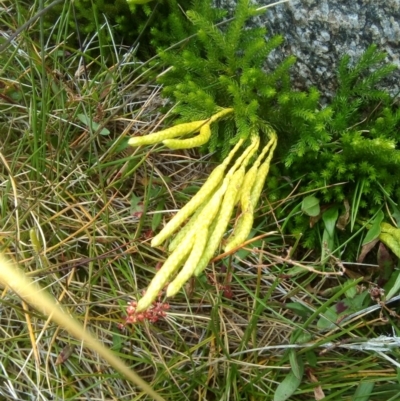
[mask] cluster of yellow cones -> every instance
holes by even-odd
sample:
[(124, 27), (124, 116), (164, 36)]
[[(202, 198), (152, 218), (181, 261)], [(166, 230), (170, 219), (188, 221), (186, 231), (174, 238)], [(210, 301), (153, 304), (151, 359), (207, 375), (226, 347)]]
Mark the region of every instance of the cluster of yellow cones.
[[(254, 217), (254, 211), (262, 191), (266, 179), (277, 140), (276, 133), (270, 130), (269, 141), (256, 158), (261, 142), (257, 131), (252, 135), (250, 143), (233, 162), (234, 157), (245, 142), (243, 139), (239, 140), (221, 165), (216, 167), (198, 192), (165, 226), (153, 239), (151, 243), (152, 247), (158, 247), (175, 234), (175, 236), (169, 244), (169, 256), (159, 271), (155, 275), (143, 297), (138, 301), (137, 312), (146, 310), (157, 297), (159, 293), (169, 282), (166, 292), (167, 297), (174, 296), (191, 276), (198, 276), (206, 267), (218, 249), (229, 224), (235, 206), (240, 206), (240, 213), (231, 235), (224, 244), (224, 251), (228, 252), (240, 246), (248, 237), (252, 228)], [(178, 125), (168, 129), (142, 137), (134, 137), (129, 140), (129, 145), (136, 146), (152, 144), (160, 142), (173, 149), (184, 149), (203, 145), (209, 140), (211, 133), (211, 123), (233, 112), (233, 109), (223, 109), (209, 119)], [(176, 138), (196, 133), (200, 134), (190, 138)]]

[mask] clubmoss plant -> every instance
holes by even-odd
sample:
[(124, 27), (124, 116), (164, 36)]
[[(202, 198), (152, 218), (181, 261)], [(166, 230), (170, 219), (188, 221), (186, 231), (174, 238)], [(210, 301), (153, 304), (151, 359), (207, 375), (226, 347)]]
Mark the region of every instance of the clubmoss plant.
[[(206, 266), (223, 240), (235, 205), (239, 205), (238, 220), (233, 234), (224, 248), (231, 253), (247, 239), (253, 224), (254, 211), (270, 168), (271, 160), (278, 143), (279, 154), (284, 162), (284, 168), (276, 171), (269, 187), (275, 190), (281, 174), (293, 179), (304, 178), (300, 190), (321, 192), (324, 202), (342, 203), (358, 191), (358, 207), (367, 208), (368, 213), (375, 213), (383, 198), (378, 186), (384, 185), (388, 195), (399, 194), (397, 171), (400, 159), (396, 136), (400, 115), (391, 105), (391, 99), (384, 91), (376, 89), (376, 84), (393, 70), (395, 66), (383, 64), (385, 56), (372, 45), (354, 66), (350, 68), (348, 55), (342, 59), (338, 73), (339, 89), (331, 104), (322, 108), (318, 89), (310, 88), (307, 92), (293, 91), (290, 85), (289, 69), (296, 59), (290, 56), (271, 72), (264, 67), (267, 55), (282, 43), (282, 37), (276, 36), (266, 40), (266, 30), (262, 28), (247, 28), (246, 21), (259, 13), (247, 0), (239, 0), (237, 5), (234, 18), (225, 28), (216, 23), (223, 14), (212, 8), (212, 1), (194, 2), (192, 10), (186, 12), (197, 32), (178, 49), (159, 50), (159, 56), (168, 68), (160, 77), (164, 95), (174, 103), (172, 113), (175, 127), (141, 138), (131, 138), (130, 145), (154, 143), (153, 137), (174, 149), (201, 146), (223, 159), (229, 154), (223, 165), (232, 157), (231, 148), (242, 141), (247, 146), (239, 160), (251, 149), (256, 136), (266, 146), (251, 168), (245, 171), (249, 160), (233, 167), (222, 181), (215, 181), (212, 192), (205, 195), (195, 207), (204, 206), (203, 215), (209, 213), (214, 216), (205, 227), (200, 227), (200, 219), (196, 214), (177, 238), (188, 246), (183, 252), (175, 239), (171, 257), (166, 262), (167, 269), (161, 269), (138, 305), (138, 310), (144, 309), (152, 303), (157, 294), (187, 259), (191, 261), (167, 291), (168, 295), (175, 294), (192, 273), (199, 274)], [(178, 214), (153, 241), (152, 246), (158, 246), (181, 227), (194, 211)], [(294, 233), (307, 231), (308, 217), (300, 216), (286, 226)], [(196, 228), (208, 238), (208, 242), (199, 251), (195, 234)], [(235, 179), (238, 195), (228, 200), (231, 187), (229, 180)], [(216, 206), (209, 207), (221, 191), (223, 195)], [(307, 246), (316, 246), (314, 234), (314, 240), (306, 241)], [(274, 197), (285, 196), (284, 192), (275, 191)], [(253, 155), (259, 153), (258, 144), (255, 148)], [(199, 129), (201, 134), (192, 136)], [(204, 252), (201, 258), (194, 256)]]
[[(372, 207), (382, 202), (382, 194), (377, 185), (379, 183), (384, 186), (389, 196), (398, 192), (399, 177), (395, 172), (399, 169), (400, 153), (397, 148), (400, 113), (397, 107), (392, 106), (393, 100), (385, 91), (376, 89), (376, 84), (393, 71), (397, 67), (383, 63), (386, 55), (378, 51), (375, 45), (371, 45), (354, 66), (350, 66), (350, 56), (342, 57), (337, 75), (338, 89), (331, 104), (324, 108), (318, 104), (319, 94), (315, 89), (311, 89), (308, 94), (299, 94), (300, 99), (280, 97), (281, 111), (288, 116), (288, 124), (280, 127), (285, 132), (291, 146), (285, 157), (285, 165), (287, 170), (300, 176), (303, 171), (307, 176), (305, 190), (321, 189), (325, 202), (342, 201), (349, 196), (349, 186), (329, 188), (330, 184), (344, 181), (351, 182), (365, 180), (363, 194), (368, 197), (372, 197), (372, 202), (363, 198), (363, 205)], [(313, 163), (313, 172), (307, 166)]]
[[(337, 74), (337, 91), (331, 103), (325, 107), (320, 107), (318, 90), (311, 88), (307, 93), (281, 94), (279, 98), (279, 109), (272, 116), (274, 125), (279, 126), (280, 140), (279, 153), (283, 160), (275, 174), (276, 180), (269, 181), (270, 201), (285, 197), (291, 189), (279, 190), (280, 176), (285, 176), (295, 182), (302, 178), (298, 188), (299, 192), (315, 193), (325, 209), (339, 206), (342, 217), (350, 212), (349, 227), (345, 223), (337, 233), (341, 238), (338, 243), (346, 242), (353, 233), (357, 218), (370, 219), (390, 197), (396, 204), (400, 198), (400, 178), (398, 174), (400, 158), (399, 141), (400, 111), (393, 98), (385, 91), (377, 88), (380, 81), (397, 68), (385, 62), (385, 54), (378, 51), (376, 45), (371, 45), (359, 60), (351, 65), (349, 56), (343, 56)], [(312, 248), (321, 246), (317, 226), (310, 229), (309, 217), (305, 215), (298, 215), (286, 223), (287, 231), (298, 234), (305, 234), (303, 245)], [(347, 256), (354, 257), (357, 247), (349, 246)], [(277, 210), (278, 218), (287, 217), (287, 211)]]
[[(184, 49), (159, 51), (160, 58), (171, 68), (161, 75), (159, 82), (163, 84), (165, 96), (174, 101), (175, 127), (144, 137), (133, 137), (129, 143), (134, 146), (159, 141), (175, 149), (192, 147), (204, 145), (208, 150), (215, 151), (225, 160), (215, 171), (197, 195), (164, 228), (152, 241), (152, 246), (159, 246), (175, 232), (191, 217), (184, 231), (184, 235), (177, 234), (180, 240), (163, 266), (153, 280), (144, 296), (137, 305), (138, 312), (147, 309), (170, 279), (184, 264), (183, 269), (167, 289), (167, 296), (175, 295), (191, 275), (201, 273), (215, 253), (227, 229), (235, 206), (240, 203), (243, 217), (235, 229), (229, 250), (238, 245), (249, 236), (255, 206), (267, 175), (277, 140), (276, 132), (265, 118), (267, 110), (276, 103), (278, 94), (288, 79), (288, 70), (296, 59), (292, 57), (284, 61), (280, 67), (270, 73), (264, 72), (263, 67), (266, 56), (282, 42), (282, 37), (278, 36), (265, 41), (266, 29), (246, 28), (246, 20), (260, 13), (246, 0), (239, 0), (234, 19), (224, 31), (215, 26), (216, 18), (224, 14), (212, 8), (211, 1), (195, 2), (193, 9), (186, 13), (198, 33), (184, 45)], [(260, 155), (251, 168), (247, 169), (259, 151), (260, 143), (265, 144), (260, 149)], [(236, 161), (225, 175), (225, 169), (236, 156)], [(193, 214), (199, 206), (203, 208), (200, 214)], [(205, 236), (206, 240), (196, 237), (200, 235)], [(199, 129), (201, 134), (193, 136)]]

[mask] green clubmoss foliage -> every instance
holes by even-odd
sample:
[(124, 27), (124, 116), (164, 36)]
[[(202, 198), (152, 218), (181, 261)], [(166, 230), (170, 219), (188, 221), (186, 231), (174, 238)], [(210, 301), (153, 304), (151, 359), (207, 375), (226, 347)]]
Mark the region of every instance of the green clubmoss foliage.
[(226, 14), (222, 11), (212, 8), (212, 0), (194, 2), (194, 8), (186, 13), (197, 33), (175, 50), (160, 50), (159, 54), (164, 63), (171, 67), (158, 81), (164, 85), (164, 95), (176, 103), (173, 112), (180, 123), (208, 118), (222, 107), (234, 107), (234, 119), (228, 120), (215, 126), (207, 150), (216, 151), (222, 159), (240, 138), (247, 139), (252, 131), (268, 130), (268, 111), (277, 103), (279, 93), (289, 79), (289, 69), (296, 59), (291, 57), (284, 61), (276, 70), (267, 72), (263, 68), (267, 55), (282, 43), (282, 37), (278, 36), (265, 40), (266, 30), (262, 28), (248, 28), (245, 21), (260, 13), (245, 0), (238, 1), (234, 20), (228, 24), (216, 26)]
[[(158, 81), (164, 85), (164, 93), (174, 104), (175, 121), (182, 122), (205, 119), (222, 107), (234, 107), (234, 119), (227, 119), (214, 127), (207, 151), (215, 151), (218, 157), (223, 158), (238, 138), (247, 138), (252, 131), (267, 132), (270, 126), (277, 132), (279, 163), (271, 169), (267, 182), (267, 196), (273, 201), (285, 197), (294, 188), (286, 182), (299, 183), (298, 191), (314, 191), (324, 205), (338, 204), (343, 210), (345, 201), (362, 216), (367, 217), (374, 214), (388, 196), (398, 202), (400, 194), (400, 178), (399, 172), (400, 152), (398, 148), (400, 112), (387, 92), (378, 89), (379, 83), (397, 67), (385, 63), (385, 56), (373, 44), (353, 66), (348, 55), (342, 58), (337, 75), (338, 90), (330, 104), (321, 106), (319, 91), (315, 87), (303, 92), (291, 90), (290, 67), (295, 61), (294, 57), (288, 58), (273, 71), (265, 69), (265, 61), (269, 53), (282, 43), (281, 36), (267, 37), (266, 29), (246, 27), (246, 21), (259, 13), (245, 0), (238, 1), (234, 20), (226, 24), (221, 24), (224, 12), (212, 8), (212, 1), (195, 2), (187, 15), (196, 33), (172, 50), (159, 49), (159, 55), (168, 68)], [(299, 214), (286, 225), (291, 233), (305, 233), (305, 244), (311, 247), (321, 243), (318, 232), (310, 229), (309, 217)], [(182, 36), (181, 26), (177, 25), (176, 39)], [(288, 214), (286, 209), (279, 217), (284, 217)], [(168, 17), (178, 19), (178, 13)]]

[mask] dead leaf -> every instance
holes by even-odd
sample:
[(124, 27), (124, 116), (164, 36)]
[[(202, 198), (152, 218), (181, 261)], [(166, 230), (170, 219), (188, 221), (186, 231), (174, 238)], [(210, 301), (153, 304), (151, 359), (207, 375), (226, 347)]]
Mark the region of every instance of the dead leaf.
[(64, 363), (72, 354), (74, 350), (75, 347), (70, 345), (66, 345), (60, 353), (57, 358), (55, 362), (55, 365), (59, 365)]
[(362, 263), (365, 258), (367, 255), (374, 247), (379, 240), (379, 238), (376, 239), (368, 243), (363, 246), (360, 254), (357, 260), (357, 263)]
[(346, 198), (343, 203), (345, 208), (345, 212), (341, 215), (339, 217), (336, 224), (336, 228), (337, 228), (342, 231), (344, 231), (346, 227), (349, 222), (350, 211), (350, 207), (349, 203)]
[[(325, 395), (320, 385), (317, 386), (313, 388), (315, 400), (318, 401), (323, 400), (321, 399), (325, 398)], [(306, 371), (307, 376), (311, 383), (318, 383), (318, 380), (310, 368), (307, 368)]]

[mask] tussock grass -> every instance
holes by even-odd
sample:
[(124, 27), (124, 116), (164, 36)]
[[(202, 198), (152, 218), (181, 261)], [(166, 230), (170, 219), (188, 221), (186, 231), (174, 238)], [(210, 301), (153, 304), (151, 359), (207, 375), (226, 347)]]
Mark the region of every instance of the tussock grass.
[[(306, 366), (302, 382), (290, 400), (365, 400), (354, 396), (370, 388), (370, 400), (396, 400), (400, 392), (396, 345), (379, 350), (363, 349), (380, 335), (397, 336), (395, 304), (373, 308), (361, 305), (338, 321), (329, 309), (352, 292), (361, 293), (367, 289), (361, 279), (351, 279), (339, 262), (321, 266), (316, 256), (301, 253), (301, 243), (281, 234), (266, 199), (256, 221), (255, 238), (233, 256), (217, 258), (202, 277), (191, 282), (170, 303), (166, 318), (154, 324), (145, 322), (119, 330), (118, 325), (124, 322), (126, 302), (137, 298), (153, 277), (157, 263), (164, 261), (165, 253), (149, 246), (151, 238), (173, 211), (182, 206), (201, 185), (213, 165), (209, 156), (203, 157), (187, 152), (172, 152), (160, 147), (143, 147), (134, 151), (126, 147), (127, 138), (135, 132), (148, 133), (163, 125), (159, 89), (140, 67), (133, 50), (101, 42), (102, 35), (83, 39), (82, 51), (68, 48), (67, 8), (52, 30), (44, 29), (40, 19), (21, 32), (0, 55), (3, 73), (0, 79), (0, 186), (1, 252), (20, 266), (25, 274), (50, 293), (59, 304), (151, 385), (158, 394), (168, 400), (273, 400), (277, 388), (295, 364), (289, 350), (293, 349)], [(79, 340), (24, 301), (4, 284), (0, 299), (0, 398), (14, 400), (151, 399)], [(4, 39), (40, 10), (40, 2), (27, 3), (19, 1), (0, 3), (0, 18)], [(288, 210), (295, 207), (297, 200), (293, 197), (285, 200)], [(112, 28), (106, 24), (98, 26), (112, 37)]]

